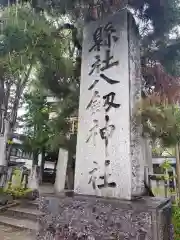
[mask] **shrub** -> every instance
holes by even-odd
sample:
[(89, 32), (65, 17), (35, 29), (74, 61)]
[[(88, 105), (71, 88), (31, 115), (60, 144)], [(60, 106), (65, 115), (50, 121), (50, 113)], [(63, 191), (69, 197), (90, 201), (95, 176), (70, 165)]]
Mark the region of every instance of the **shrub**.
[(174, 239), (176, 240), (180, 240), (180, 207), (176, 206), (174, 206), (173, 209), (173, 217), (174, 233)]
[(22, 198), (26, 198), (26, 196), (32, 192), (32, 189), (24, 189), (20, 187), (13, 188), (9, 187), (8, 189), (4, 190), (5, 193), (10, 195), (15, 199)]

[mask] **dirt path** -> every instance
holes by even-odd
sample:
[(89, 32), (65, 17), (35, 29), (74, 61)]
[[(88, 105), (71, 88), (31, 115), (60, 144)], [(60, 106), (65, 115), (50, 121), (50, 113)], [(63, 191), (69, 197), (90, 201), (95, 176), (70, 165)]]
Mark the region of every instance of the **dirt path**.
[(2, 225), (0, 225), (0, 240), (35, 240), (35, 236), (32, 235), (32, 233), (30, 233), (27, 231), (20, 231), (16, 229), (13, 229), (13, 228)]

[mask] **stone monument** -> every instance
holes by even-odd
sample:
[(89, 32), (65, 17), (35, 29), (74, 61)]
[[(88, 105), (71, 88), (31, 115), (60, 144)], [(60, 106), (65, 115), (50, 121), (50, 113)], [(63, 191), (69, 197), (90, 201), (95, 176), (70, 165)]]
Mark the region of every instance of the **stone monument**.
[(141, 128), (140, 123), (135, 122), (134, 118), (135, 108), (141, 96), (140, 51), (138, 35), (138, 31), (134, 23), (125, 10), (120, 13), (105, 19), (104, 21), (91, 23), (84, 31), (84, 35), (81, 82), (80, 103), (76, 166), (75, 183), (75, 191), (80, 194), (89, 194), (93, 195), (114, 197), (124, 199), (131, 199), (135, 196), (143, 194), (144, 188), (144, 165), (142, 156), (141, 141)]
[(144, 196), (144, 170), (145, 162), (143, 158), (141, 142), (141, 123), (136, 121), (135, 115), (137, 102), (140, 98), (141, 94), (140, 53), (138, 31), (132, 15), (124, 9), (100, 21), (93, 22), (86, 26), (84, 32), (80, 100), (75, 178), (75, 188), (71, 195), (63, 194), (59, 197), (41, 197), (40, 208), (45, 214), (40, 220), (40, 228), (37, 239), (64, 239), (73, 240), (77, 239), (106, 240), (128, 239), (135, 240), (171, 240), (171, 204), (169, 199), (157, 199)]

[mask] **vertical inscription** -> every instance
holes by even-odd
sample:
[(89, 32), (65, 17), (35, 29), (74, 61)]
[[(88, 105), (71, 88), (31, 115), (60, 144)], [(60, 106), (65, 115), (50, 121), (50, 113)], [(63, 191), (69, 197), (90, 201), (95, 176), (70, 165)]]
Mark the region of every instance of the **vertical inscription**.
[[(115, 124), (111, 123), (109, 115), (108, 115), (112, 108), (116, 109), (120, 108), (121, 104), (116, 102), (116, 93), (111, 91), (106, 93), (105, 95), (102, 95), (100, 90), (102, 90), (98, 88), (98, 83), (102, 80), (101, 84), (110, 84), (111, 86), (115, 86), (121, 82), (117, 79), (114, 79), (106, 73), (106, 70), (117, 67), (119, 65), (119, 61), (114, 58), (112, 51), (112, 44), (116, 44), (119, 39), (116, 35), (116, 30), (112, 23), (113, 22), (109, 22), (103, 26), (99, 26), (94, 32), (92, 37), (93, 43), (88, 52), (93, 55), (94, 60), (91, 66), (88, 74), (92, 77), (92, 82), (89, 86), (87, 90), (92, 91), (92, 97), (87, 105), (86, 110), (90, 111), (93, 118), (93, 126), (89, 130), (88, 136), (86, 142), (87, 144), (93, 137), (93, 143), (96, 148), (96, 138), (98, 134), (99, 134), (102, 141), (104, 141), (105, 149), (104, 169), (101, 171), (98, 161), (93, 161), (94, 168), (89, 171), (89, 180), (88, 184), (92, 184), (93, 189), (100, 189), (109, 187), (112, 188), (116, 187), (116, 182), (109, 180), (112, 174), (111, 167), (111, 157), (109, 154), (108, 147), (114, 132), (116, 129)], [(99, 125), (99, 121), (97, 113), (102, 111), (105, 115), (104, 118), (105, 122), (105, 126), (101, 127)], [(98, 184), (98, 180), (104, 181), (102, 184)], [(103, 52), (104, 57), (102, 60), (101, 54), (99, 54)], [(96, 74), (96, 77), (93, 75)]]

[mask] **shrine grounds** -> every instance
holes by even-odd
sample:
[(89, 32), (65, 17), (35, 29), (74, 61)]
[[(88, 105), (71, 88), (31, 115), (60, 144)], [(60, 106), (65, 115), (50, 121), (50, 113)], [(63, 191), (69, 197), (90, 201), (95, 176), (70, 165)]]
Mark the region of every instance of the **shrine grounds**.
[(1, 225), (0, 226), (0, 239), (3, 240), (35, 240), (35, 236), (31, 235), (33, 234), (27, 231), (24, 231), (12, 228), (7, 226)]
[[(12, 228), (7, 226), (1, 225), (0, 226), (0, 239), (3, 240), (35, 240), (35, 236), (31, 235), (33, 234), (27, 231), (24, 231)], [(174, 205), (173, 212), (173, 216), (174, 234), (175, 232), (174, 239), (176, 240), (180, 240), (180, 208), (176, 206), (176, 208)]]

